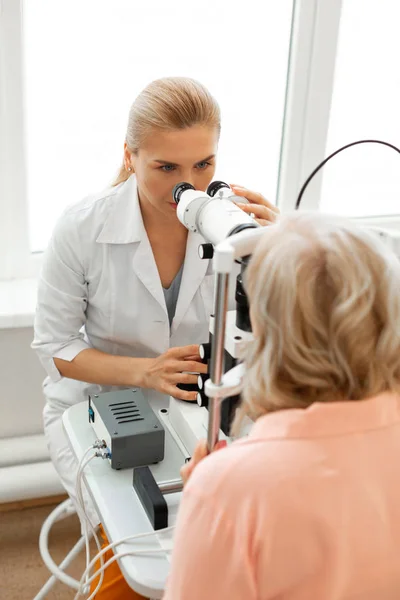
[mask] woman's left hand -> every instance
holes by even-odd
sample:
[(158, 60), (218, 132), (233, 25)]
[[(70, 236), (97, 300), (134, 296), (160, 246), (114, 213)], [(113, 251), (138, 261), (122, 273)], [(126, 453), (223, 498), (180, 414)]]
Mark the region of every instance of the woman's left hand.
[(235, 203), (245, 212), (249, 214), (253, 214), (255, 219), (260, 225), (265, 226), (275, 223), (279, 214), (279, 209), (265, 198), (259, 193), (255, 192), (234, 184), (230, 184), (230, 186), (235, 195), (240, 196), (248, 200), (249, 204), (237, 202)]

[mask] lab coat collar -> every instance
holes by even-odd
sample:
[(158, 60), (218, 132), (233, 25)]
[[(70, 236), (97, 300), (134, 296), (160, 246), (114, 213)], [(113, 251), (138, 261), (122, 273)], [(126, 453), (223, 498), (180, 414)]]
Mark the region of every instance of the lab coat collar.
[[(124, 244), (140, 242), (133, 260), (133, 266), (135, 273), (163, 309), (167, 319), (167, 310), (162, 286), (150, 243), (143, 222), (137, 191), (136, 178), (132, 175), (126, 182), (121, 185), (117, 192), (103, 227), (96, 241), (100, 243), (117, 244)], [(210, 270), (210, 261), (200, 259), (197, 248), (206, 241), (201, 235), (190, 231), (188, 235), (183, 274), (175, 314), (172, 325), (171, 334), (175, 332), (182, 321), (195, 295), (205, 276)]]
[(188, 235), (183, 273), (175, 314), (172, 325), (171, 334), (175, 332), (182, 321), (198, 289), (209, 270), (210, 261), (199, 258), (199, 246), (205, 242), (204, 238), (200, 234), (190, 231)]
[(136, 182), (135, 176), (131, 176), (127, 181), (120, 185), (113, 199), (110, 198), (110, 209), (101, 231), (96, 240), (98, 243), (121, 244), (139, 242), (146, 236), (138, 198)]
[[(198, 251), (199, 245), (205, 241), (199, 234), (193, 232), (189, 232), (187, 240), (185, 257), (181, 283), (174, 317), (171, 328), (171, 336), (175, 333), (185, 316), (193, 299), (205, 276), (209, 265), (209, 261), (200, 259)], [(166, 303), (159, 274), (150, 243), (146, 234), (145, 234), (135, 253), (133, 260), (133, 269), (138, 277), (163, 309), (166, 320), (168, 317)]]

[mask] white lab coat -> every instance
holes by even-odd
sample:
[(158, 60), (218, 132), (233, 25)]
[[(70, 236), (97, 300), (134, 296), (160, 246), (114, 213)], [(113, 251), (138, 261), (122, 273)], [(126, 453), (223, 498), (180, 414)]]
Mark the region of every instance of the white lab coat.
[[(47, 402), (44, 411), (44, 427), (52, 460), (70, 496), (75, 499), (76, 462), (62, 428), (61, 415), (70, 405), (87, 400), (87, 394), (111, 389), (63, 378), (55, 366), (54, 358), (71, 360), (84, 349), (92, 347), (110, 354), (137, 357), (157, 357), (169, 348), (208, 341), (209, 320), (213, 299), (213, 277), (210, 261), (199, 259), (198, 246), (205, 241), (199, 234), (190, 232), (188, 238), (182, 280), (174, 319), (170, 328), (162, 286), (150, 244), (144, 227), (137, 195), (135, 177), (131, 176), (128, 181), (102, 193), (88, 198), (66, 210), (56, 226), (45, 256), (39, 285), (34, 340), (32, 344), (48, 374), (43, 386)], [(94, 508), (89, 506), (92, 522), (96, 521)]]

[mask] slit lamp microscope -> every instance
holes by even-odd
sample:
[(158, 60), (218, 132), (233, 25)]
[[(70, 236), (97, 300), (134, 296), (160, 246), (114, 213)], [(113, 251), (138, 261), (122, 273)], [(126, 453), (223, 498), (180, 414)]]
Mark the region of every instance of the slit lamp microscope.
[[(229, 437), (230, 426), (239, 402), (243, 367), (240, 361), (241, 347), (252, 339), (248, 302), (243, 283), (243, 276), (253, 249), (265, 231), (253, 218), (238, 207), (235, 202), (244, 200), (235, 196), (227, 183), (215, 181), (210, 184), (205, 193), (194, 189), (193, 185), (183, 182), (175, 186), (173, 193), (178, 218), (188, 230), (199, 233), (207, 242), (199, 247), (200, 258), (213, 260), (215, 279), (214, 306), (209, 325), (209, 340), (200, 346), (200, 357), (208, 366), (208, 374), (198, 376), (197, 405), (170, 398), (168, 417), (170, 426), (189, 453), (188, 459), (193, 452), (198, 440), (207, 436), (208, 451), (212, 451), (218, 440)], [(166, 489), (157, 485), (148, 467), (134, 468), (133, 485), (155, 529), (168, 526), (167, 506), (163, 494), (182, 490), (182, 484), (179, 480), (172, 487), (169, 483)], [(230, 309), (229, 301), (234, 292), (236, 306)], [(235, 278), (230, 286), (232, 274)]]

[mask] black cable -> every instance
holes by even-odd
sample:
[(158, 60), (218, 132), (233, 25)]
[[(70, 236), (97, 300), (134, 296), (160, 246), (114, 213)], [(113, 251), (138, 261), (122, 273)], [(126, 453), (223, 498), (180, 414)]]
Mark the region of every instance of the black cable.
[(313, 178), (324, 165), (333, 157), (337, 154), (344, 150), (348, 148), (359, 144), (370, 143), (375, 143), (384, 145), (389, 147), (395, 150), (400, 154), (400, 149), (392, 144), (384, 141), (371, 139), (372, 140), (362, 140), (350, 143), (340, 148), (334, 152), (322, 161), (311, 174), (307, 179), (301, 189), (298, 196), (295, 207), (295, 210), (298, 210), (303, 195), (308, 185)]

